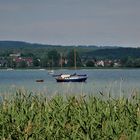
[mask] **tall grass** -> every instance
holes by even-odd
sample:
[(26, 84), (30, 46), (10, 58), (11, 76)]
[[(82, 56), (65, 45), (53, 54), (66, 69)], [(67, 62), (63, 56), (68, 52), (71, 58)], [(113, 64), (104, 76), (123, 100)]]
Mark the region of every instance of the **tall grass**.
[(136, 95), (131, 99), (122, 98), (118, 99), (113, 99), (103, 100), (99, 98), (92, 96), (85, 97), (83, 96), (77, 96), (79, 97), (72, 96), (64, 97), (59, 95), (54, 97), (48, 98), (45, 96), (40, 96), (32, 94), (26, 94), (19, 91), (16, 95), (8, 99), (3, 97), (0, 103), (0, 140), (43, 140), (47, 139), (49, 140), (54, 139), (58, 140), (62, 139), (72, 139), (87, 140), (94, 139), (101, 140), (99, 139), (108, 140), (125, 140), (130, 139), (136, 140), (140, 139), (140, 99)]

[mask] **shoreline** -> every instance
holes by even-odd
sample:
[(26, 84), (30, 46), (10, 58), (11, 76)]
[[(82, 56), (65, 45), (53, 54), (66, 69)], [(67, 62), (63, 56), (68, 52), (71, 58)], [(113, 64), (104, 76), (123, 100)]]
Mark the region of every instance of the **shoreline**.
[[(68, 67), (70, 68), (66, 67), (62, 68), (58, 67), (55, 67), (51, 70), (89, 70), (87, 69), (92, 70), (92, 69), (95, 70), (93, 69), (97, 70), (95, 69), (104, 70), (109, 69), (110, 70), (121, 69), (124, 70), (122, 69), (126, 70), (124, 69), (128, 70), (137, 69), (139, 70), (140, 68), (136, 67), (80, 67), (76, 69), (72, 67)], [(14, 68), (16, 69), (12, 68), (0, 68), (0, 70), (5, 70), (9, 71), (16, 70), (43, 70), (41, 71), (45, 70), (48, 71), (51, 69), (47, 68)]]

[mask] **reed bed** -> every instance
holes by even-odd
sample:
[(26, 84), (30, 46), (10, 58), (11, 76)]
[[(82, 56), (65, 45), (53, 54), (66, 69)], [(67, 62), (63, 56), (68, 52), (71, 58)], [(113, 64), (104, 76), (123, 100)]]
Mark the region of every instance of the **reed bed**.
[(41, 96), (30, 93), (30, 94), (19, 92), (14, 96), (8, 99), (5, 97), (1, 97), (0, 108), (0, 139), (3, 140), (64, 140), (97, 140), (140, 140), (140, 99), (136, 96), (130, 99), (125, 98), (113, 99), (109, 98), (104, 100), (100, 98), (92, 96), (72, 96), (64, 97), (60, 95), (52, 97)]

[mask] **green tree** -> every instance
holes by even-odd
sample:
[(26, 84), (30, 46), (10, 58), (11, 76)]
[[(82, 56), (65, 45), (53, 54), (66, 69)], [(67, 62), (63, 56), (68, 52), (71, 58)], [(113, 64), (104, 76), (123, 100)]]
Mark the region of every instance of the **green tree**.
[(7, 60), (6, 66), (8, 67), (12, 67), (12, 58), (8, 57), (5, 57), (5, 60)]
[(59, 66), (60, 55), (55, 49), (48, 52), (48, 62), (50, 66)]
[(42, 67), (48, 67), (48, 64), (49, 60), (48, 62), (48, 56), (47, 55), (43, 55), (40, 60), (41, 66)]
[(134, 67), (140, 67), (140, 58), (138, 58), (134, 60)]
[(126, 60), (126, 63), (125, 61), (124, 66), (129, 67), (134, 67), (134, 58), (130, 57), (129, 56)]
[(26, 68), (27, 67), (27, 63), (24, 61), (22, 61), (18, 63), (18, 67), (21, 68)]
[(128, 67), (140, 67), (140, 58), (136, 58), (129, 57), (122, 59), (121, 62), (123, 66)]
[(40, 59), (38, 58), (33, 58), (33, 66), (38, 67), (40, 66)]
[(81, 59), (78, 52), (73, 49), (74, 50), (71, 50), (68, 54), (68, 58), (67, 56), (68, 60), (68, 66), (73, 67), (75, 66), (75, 59), (76, 61), (76, 66), (81, 67), (79, 66), (83, 66), (82, 65)]
[(92, 61), (90, 60), (86, 62), (86, 66), (89, 67), (94, 67), (95, 65), (96, 64)]

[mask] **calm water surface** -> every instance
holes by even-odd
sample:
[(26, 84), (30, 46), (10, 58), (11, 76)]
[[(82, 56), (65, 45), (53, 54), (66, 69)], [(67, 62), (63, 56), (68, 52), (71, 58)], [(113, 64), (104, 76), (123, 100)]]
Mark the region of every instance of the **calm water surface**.
[[(51, 95), (54, 94), (92, 94), (99, 95), (100, 91), (107, 95), (109, 93), (113, 96), (130, 96), (133, 92), (140, 91), (140, 69), (89, 69), (84, 70), (86, 69), (82, 70), (75, 70), (77, 71), (71, 70), (54, 70), (55, 74), (59, 74), (63, 73), (67, 74), (68, 73), (72, 74), (76, 72), (76, 73), (81, 74), (87, 74), (88, 78), (86, 83), (57, 83), (55, 79), (50, 75), (48, 74), (47, 70), (42, 71), (40, 70), (16, 70), (10, 71), (4, 70), (0, 70), (0, 93), (5, 93), (5, 94), (9, 93), (13, 93), (15, 90), (22, 89), (30, 91), (43, 93)], [(45, 81), (42, 83), (37, 83), (36, 80), (38, 79), (42, 79)]]

